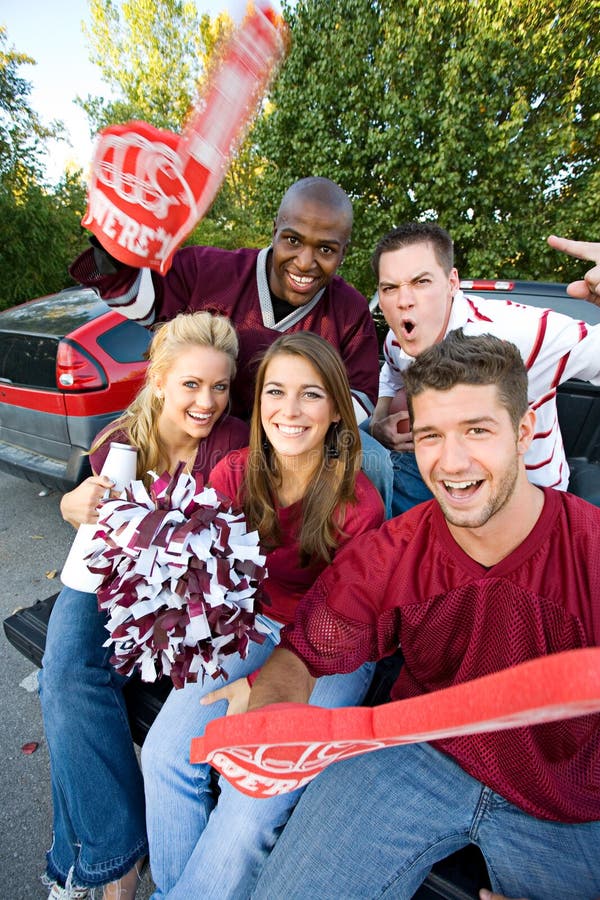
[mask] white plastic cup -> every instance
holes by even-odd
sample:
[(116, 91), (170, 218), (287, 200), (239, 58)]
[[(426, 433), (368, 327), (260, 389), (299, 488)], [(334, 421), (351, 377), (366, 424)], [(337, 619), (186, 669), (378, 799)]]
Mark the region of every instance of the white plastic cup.
[[(61, 580), (64, 585), (73, 589), (94, 594), (102, 582), (102, 577), (90, 571), (84, 559), (89, 554), (97, 526), (92, 524), (81, 524), (78, 529), (61, 573)], [(126, 485), (136, 478), (137, 450), (129, 445), (115, 442), (111, 442), (108, 454), (100, 474), (109, 478), (114, 483), (112, 490), (122, 491)]]

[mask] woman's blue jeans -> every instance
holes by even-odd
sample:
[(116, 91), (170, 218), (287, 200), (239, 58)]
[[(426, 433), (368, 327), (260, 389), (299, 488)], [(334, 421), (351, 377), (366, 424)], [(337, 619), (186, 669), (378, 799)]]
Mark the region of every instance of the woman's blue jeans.
[(267, 862), (252, 894), (253, 900), (306, 900), (313, 897), (322, 900), (372, 900), (376, 898), (411, 899), (434, 863), (472, 842), (480, 847), (486, 862), (493, 890), (509, 898), (526, 897), (530, 900), (594, 900), (600, 896), (600, 822), (565, 824), (531, 817), (462, 770), (451, 758), (425, 743), (378, 750), (331, 765), (308, 786)]
[(54, 816), (52, 845), (47, 854), (47, 875), (63, 884), (71, 871), (74, 884), (86, 886), (102, 885), (117, 879), (130, 870), (135, 861), (147, 853), (143, 785), (129, 727), (122, 689), (127, 680), (118, 675), (109, 663), (112, 649), (101, 646), (109, 635), (105, 628), (106, 615), (98, 611), (96, 595), (64, 588), (57, 599), (50, 618), (42, 670), (39, 677), (41, 703), (49, 752)]
[[(190, 900), (194, 898), (221, 900), (246, 900), (262, 867), (303, 790), (267, 799), (253, 799), (237, 791), (222, 777), (219, 782), (220, 794), (216, 800), (211, 781), (211, 768), (206, 765), (190, 765), (189, 758), (191, 737), (202, 735), (208, 722), (226, 714), (226, 701), (202, 707), (198, 701), (203, 695), (224, 685), (224, 678), (172, 691), (149, 732), (142, 751), (152, 874), (157, 888), (154, 898), (167, 897), (171, 900)], [(375, 665), (367, 664), (351, 674), (318, 679), (310, 700), (311, 704), (329, 708), (360, 704), (371, 682)], [(262, 666), (278, 642), (280, 626), (267, 619), (273, 630), (263, 645), (252, 644), (246, 661), (237, 656), (228, 658), (225, 664), (230, 680), (244, 677)]]

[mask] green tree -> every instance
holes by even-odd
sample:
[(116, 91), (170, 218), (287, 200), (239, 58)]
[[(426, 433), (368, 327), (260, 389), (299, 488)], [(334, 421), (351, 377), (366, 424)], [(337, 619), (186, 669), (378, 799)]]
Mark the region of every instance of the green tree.
[(65, 175), (59, 184), (50, 189), (33, 179), (23, 184), (17, 197), (9, 191), (0, 188), (0, 309), (16, 304), (34, 297), (60, 290), (73, 282), (68, 273), (68, 265), (87, 245), (80, 223), (85, 207), (85, 188), (79, 173)]
[(214, 48), (231, 29), (232, 23), (228, 16), (220, 16), (213, 21), (207, 14), (199, 15), (196, 3), (177, 0), (124, 0), (120, 3), (109, 0), (90, 0), (91, 22), (84, 29), (90, 45), (90, 60), (99, 66), (103, 78), (117, 100), (89, 97), (80, 103), (89, 116), (94, 131), (110, 124), (136, 119), (147, 121), (157, 127), (179, 132), (195, 98), (198, 86), (208, 67)]
[(68, 274), (68, 264), (82, 246), (82, 230), (79, 223), (84, 209), (85, 190), (79, 173), (67, 176), (54, 188), (44, 182), (45, 140), (60, 137), (63, 129), (59, 122), (44, 127), (29, 101), (31, 84), (19, 74), (20, 66), (34, 64), (32, 59), (8, 46), (7, 29), (0, 29), (0, 309), (38, 295), (61, 289), (72, 282)]
[(455, 237), (461, 274), (472, 276), (567, 277), (578, 265), (560, 260), (544, 244), (550, 230), (590, 239), (597, 235), (598, 167), (600, 108), (600, 60), (594, 38), (600, 3), (596, 0), (442, 0), (429, 5), (410, 0), (333, 0), (325, 5), (312, 0), (300, 0), (287, 11), (293, 37), (291, 53), (272, 92), (273, 114), (259, 124), (257, 139), (261, 153), (268, 161), (261, 192), (268, 209), (293, 178), (311, 174), (331, 176), (349, 192), (356, 212), (352, 250), (342, 272), (367, 294), (374, 288), (368, 261), (374, 243), (386, 230), (407, 219), (438, 219)]
[(8, 178), (17, 181), (19, 177), (26, 178), (32, 173), (41, 178), (43, 167), (43, 142), (50, 137), (60, 137), (62, 129), (59, 123), (55, 122), (48, 126), (44, 126), (35, 111), (31, 108), (29, 99), (31, 91), (31, 84), (19, 75), (19, 71), (22, 66), (35, 64), (33, 59), (9, 46), (6, 27), (0, 25), (0, 179)]

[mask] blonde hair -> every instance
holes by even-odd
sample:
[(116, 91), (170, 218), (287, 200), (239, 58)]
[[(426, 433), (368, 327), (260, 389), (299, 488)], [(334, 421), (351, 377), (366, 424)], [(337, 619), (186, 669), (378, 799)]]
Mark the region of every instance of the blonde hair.
[(229, 357), (231, 365), (231, 379), (235, 376), (238, 351), (238, 339), (235, 329), (228, 318), (205, 312), (179, 313), (175, 318), (157, 327), (148, 351), (149, 361), (143, 386), (128, 407), (112, 424), (110, 429), (92, 447), (90, 452), (94, 452), (118, 430), (125, 430), (128, 434), (130, 443), (137, 448), (137, 477), (145, 481), (149, 481), (147, 474), (149, 470), (157, 470), (167, 460), (167, 454), (159, 435), (157, 425), (163, 406), (163, 397), (156, 392), (155, 381), (167, 373), (176, 358), (188, 347), (209, 347), (224, 353)]
[(266, 547), (275, 547), (281, 544), (281, 531), (275, 503), (282, 478), (277, 458), (266, 438), (261, 419), (261, 399), (267, 367), (277, 355), (299, 356), (307, 361), (319, 374), (326, 392), (333, 402), (340, 420), (330, 426), (325, 439), (320, 462), (302, 500), (302, 517), (298, 535), (301, 565), (307, 565), (316, 558), (330, 563), (339, 543), (346, 502), (356, 502), (355, 490), (356, 476), (361, 466), (361, 444), (346, 372), (339, 354), (326, 340), (310, 332), (300, 332), (279, 337), (264, 354), (257, 373), (250, 433), (250, 445), (247, 469), (240, 497), (250, 527), (257, 529)]

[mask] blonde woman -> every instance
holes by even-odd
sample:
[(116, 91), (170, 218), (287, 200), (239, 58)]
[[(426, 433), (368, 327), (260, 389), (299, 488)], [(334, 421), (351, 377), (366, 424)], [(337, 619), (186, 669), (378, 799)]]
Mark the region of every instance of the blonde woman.
[[(104, 900), (118, 897), (129, 900), (135, 896), (140, 865), (147, 853), (142, 779), (129, 730), (122, 690), (126, 680), (115, 672), (109, 662), (113, 650), (102, 646), (106, 639), (105, 614), (98, 612), (96, 595), (65, 588), (58, 597), (50, 619), (40, 682), (40, 695), (49, 750), (54, 811), (53, 842), (47, 854), (47, 879), (52, 900), (70, 897), (82, 900), (90, 895), (89, 888), (104, 885)], [(112, 482), (99, 475), (111, 441), (130, 444), (137, 449), (137, 476), (146, 480), (148, 470), (173, 472), (181, 461), (189, 471), (207, 476), (215, 464), (227, 453), (248, 443), (248, 425), (228, 415), (230, 385), (235, 374), (238, 345), (236, 333), (228, 319), (202, 312), (178, 316), (157, 330), (150, 347), (150, 362), (143, 387), (126, 411), (100, 434), (91, 449), (91, 466), (95, 474), (61, 499), (61, 513), (73, 526), (98, 521), (97, 506)]]
[[(245, 711), (249, 690), (247, 677), (263, 664), (279, 641), (279, 630), (293, 619), (297, 603), (342, 546), (356, 535), (381, 524), (385, 515), (381, 497), (360, 469), (361, 446), (345, 369), (337, 351), (323, 339), (306, 331), (281, 337), (269, 347), (258, 370), (249, 448), (226, 456), (213, 470), (209, 483), (244, 508), (250, 526), (257, 529), (267, 554), (267, 578), (262, 586), (271, 604), (263, 608), (268, 637), (262, 645), (252, 644), (247, 658), (227, 657), (229, 680), (188, 686), (170, 695), (148, 735), (142, 753), (146, 792), (151, 871), (157, 888), (154, 899), (187, 900), (193, 897), (248, 898), (260, 869), (298, 799), (300, 791), (267, 800), (254, 800), (239, 793), (221, 778), (219, 799), (213, 791), (210, 767), (189, 764), (190, 738), (202, 734), (207, 722), (226, 713)], [(324, 708), (360, 704), (369, 686), (373, 669), (369, 664), (354, 672), (318, 681), (310, 702)]]

